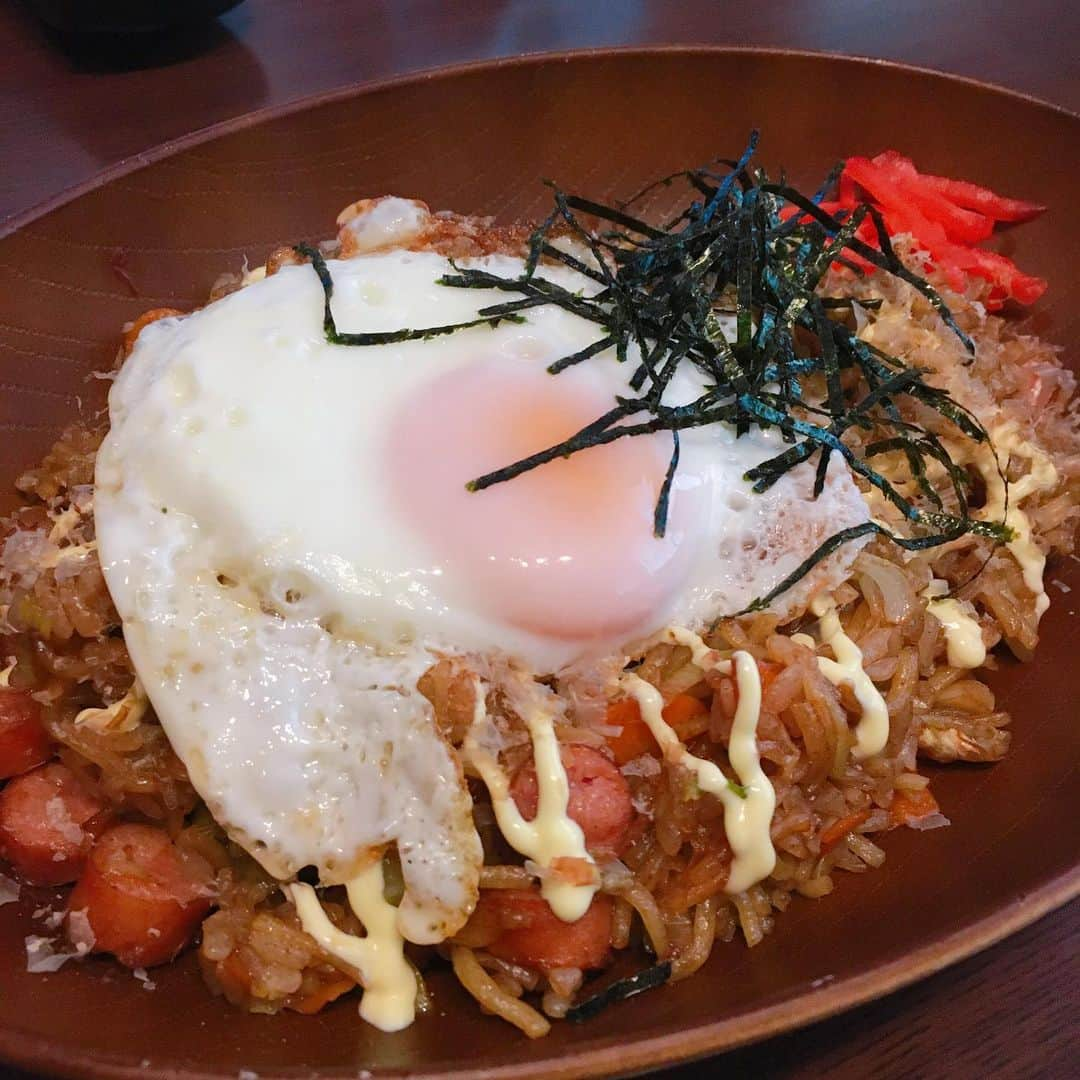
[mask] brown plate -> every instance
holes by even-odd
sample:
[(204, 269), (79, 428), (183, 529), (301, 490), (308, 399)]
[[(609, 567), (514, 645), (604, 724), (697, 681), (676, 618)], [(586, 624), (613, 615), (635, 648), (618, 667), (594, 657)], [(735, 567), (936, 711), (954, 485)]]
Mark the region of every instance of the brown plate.
[[(3, 359), (3, 482), (40, 456), (63, 423), (101, 407), (103, 384), (86, 377), (112, 357), (120, 325), (149, 307), (196, 305), (221, 270), (261, 261), (280, 242), (325, 237), (338, 210), (356, 197), (391, 192), (422, 197), (432, 205), (512, 219), (538, 213), (547, 203), (540, 176), (597, 195), (628, 195), (650, 178), (741, 148), (751, 125), (763, 129), (762, 158), (774, 168), (783, 162), (797, 183), (812, 185), (843, 155), (899, 147), (929, 171), (968, 177), (1053, 208), (1042, 220), (1000, 236), (999, 246), (1052, 284), (1028, 325), (1078, 355), (1075, 254), (1080, 248), (1074, 181), (1080, 170), (1080, 119), (1048, 105), (977, 83), (884, 63), (785, 52), (679, 49), (574, 54), (473, 65), (335, 94), (275, 114), (247, 117), (145, 155), (27, 217), (0, 244), (0, 353)], [(105, 960), (38, 977), (25, 973), (23, 944), (36, 898), (0, 908), (0, 1057), (72, 1076), (236, 1077), (244, 1069), (270, 1076), (416, 1075), (581, 1077), (632, 1071), (757, 1040), (878, 996), (940, 968), (1016, 930), (1080, 892), (1080, 826), (1074, 795), (1080, 736), (1073, 703), (1080, 695), (1080, 633), (1071, 613), (1080, 585), (1075, 562), (1047, 571), (1075, 592), (1055, 589), (1038, 660), (1028, 666), (1006, 663), (993, 682), (1015, 717), (1012, 755), (996, 767), (940, 770), (934, 788), (953, 827), (923, 834), (905, 830), (886, 839), (888, 861), (883, 871), (841, 878), (836, 893), (821, 902), (796, 900), (761, 947), (722, 946), (704, 971), (686, 983), (642, 996), (581, 1025), (560, 1024), (548, 1039), (533, 1043), (476, 1009), (444, 974), (433, 978), (434, 1013), (400, 1034), (382, 1035), (359, 1022), (354, 1002), (340, 1003), (317, 1016), (245, 1016), (206, 994), (190, 955), (174, 968), (152, 972), (153, 991)]]

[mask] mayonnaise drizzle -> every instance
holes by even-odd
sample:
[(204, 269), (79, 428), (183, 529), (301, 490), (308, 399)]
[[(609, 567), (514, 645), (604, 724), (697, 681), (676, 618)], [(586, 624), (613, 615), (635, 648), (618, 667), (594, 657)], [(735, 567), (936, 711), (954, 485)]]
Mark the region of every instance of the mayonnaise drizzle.
[(948, 590), (948, 583), (934, 578), (923, 594), (927, 601), (927, 609), (942, 625), (946, 639), (948, 663), (951, 667), (970, 669), (979, 667), (985, 662), (987, 654), (980, 625), (959, 600), (952, 598), (941, 598)]
[(709, 647), (700, 636), (684, 628), (678, 627), (670, 627), (661, 633), (661, 640), (673, 644), (684, 646), (691, 650), (691, 659), (693, 663), (704, 671), (716, 668), (723, 670), (726, 661), (721, 661), (716, 652)]
[(692, 771), (700, 788), (723, 802), (725, 831), (734, 856), (725, 888), (731, 894), (743, 892), (769, 875), (775, 867), (776, 857), (769, 830), (775, 808), (775, 791), (761, 767), (756, 738), (761, 702), (761, 684), (757, 662), (748, 652), (735, 652), (731, 661), (719, 659), (698, 636), (684, 630), (667, 630), (667, 640), (690, 647), (699, 668), (730, 672), (734, 669), (739, 695), (727, 753), (746, 796), (737, 792), (715, 763), (694, 756), (662, 717), (663, 698), (655, 687), (632, 673), (623, 674), (619, 685), (638, 702), (642, 718), (649, 727), (666, 760)]
[[(488, 723), (483, 688), (477, 683), (473, 721), (464, 743), (465, 753), (487, 785), (499, 830), (514, 850), (537, 863), (543, 871), (555, 870), (541, 875), (541, 894), (557, 917), (567, 922), (577, 921), (585, 914), (599, 885), (599, 876), (594, 861), (587, 851), (581, 827), (568, 816), (569, 784), (562, 762), (551, 713), (538, 702), (529, 702), (520, 710), (532, 741), (538, 788), (537, 814), (531, 821), (523, 817), (509, 791), (509, 782), (494, 753), (481, 744), (481, 733)], [(594, 879), (589, 884), (573, 884), (561, 878), (554, 864), (559, 859), (578, 859)]]
[[(855, 729), (856, 741), (851, 754), (857, 760), (863, 760), (880, 752), (885, 747), (889, 732), (888, 710), (884, 699), (863, 668), (861, 651), (852, 639), (844, 632), (834, 600), (828, 597), (820, 596), (811, 603), (811, 611), (818, 617), (822, 642), (833, 650), (836, 660), (825, 657), (817, 657), (819, 669), (826, 679), (835, 686), (845, 684), (850, 686), (860, 706), (862, 715)], [(813, 640), (806, 635), (793, 635), (793, 639), (813, 647)]]
[(404, 956), (404, 940), (397, 928), (397, 909), (384, 898), (382, 859), (376, 861), (345, 885), (351, 908), (364, 925), (366, 936), (360, 937), (341, 930), (332, 923), (323, 909), (314, 888), (299, 882), (284, 887), (291, 897), (304, 930), (328, 953), (343, 961), (359, 973), (364, 990), (359, 1009), (360, 1016), (380, 1030), (389, 1032), (401, 1030), (411, 1025), (415, 1017), (417, 978)]

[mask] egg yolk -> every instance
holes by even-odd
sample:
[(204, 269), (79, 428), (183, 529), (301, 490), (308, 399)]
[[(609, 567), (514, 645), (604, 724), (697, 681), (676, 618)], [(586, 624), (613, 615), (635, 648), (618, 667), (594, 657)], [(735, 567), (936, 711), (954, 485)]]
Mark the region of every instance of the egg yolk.
[(424, 538), (443, 576), (446, 594), (505, 623), (539, 635), (579, 641), (632, 633), (651, 619), (676, 588), (686, 562), (677, 496), (673, 497), (667, 535), (661, 540), (653, 535), (653, 513), (671, 452), (671, 437), (665, 433), (624, 438), (553, 461), (478, 492), (468, 492), (465, 483), (563, 441), (613, 407), (611, 394), (580, 378), (560, 377), (503, 361), (480, 363), (435, 379), (414, 396), (389, 426), (386, 473), (397, 509)]

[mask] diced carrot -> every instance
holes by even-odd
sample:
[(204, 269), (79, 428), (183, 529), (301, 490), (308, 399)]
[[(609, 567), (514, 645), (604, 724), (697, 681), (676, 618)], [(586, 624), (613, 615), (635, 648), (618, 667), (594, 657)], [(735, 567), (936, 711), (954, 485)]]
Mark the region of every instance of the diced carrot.
[[(624, 848), (628, 829), (634, 814), (630, 791), (626, 781), (615, 764), (598, 751), (583, 745), (574, 744), (561, 747), (561, 757), (570, 789), (566, 814), (582, 828), (587, 849), (594, 855), (618, 855)], [(539, 796), (535, 767), (530, 760), (515, 773), (510, 786), (511, 795), (523, 816), (530, 820), (536, 816)]]
[[(621, 765), (643, 754), (659, 755), (659, 749), (651, 732), (641, 715), (636, 701), (628, 698), (609, 703), (606, 719), (607, 726), (622, 728), (618, 735), (609, 736), (608, 743), (617, 763)], [(663, 707), (662, 716), (683, 742), (708, 730), (709, 706), (691, 694), (678, 694)], [(758, 670), (763, 696), (782, 669), (782, 665), (769, 661), (758, 660)], [(732, 688), (732, 699), (737, 705), (738, 693), (736, 680), (732, 677), (723, 676)]]
[(774, 662), (758, 660), (758, 666), (762, 697), (764, 695), (783, 669), (783, 665)]
[[(659, 748), (650, 730), (642, 717), (637, 703), (632, 697), (611, 702), (608, 707), (606, 722), (608, 726), (622, 728), (618, 735), (609, 736), (608, 743), (617, 764), (621, 765), (645, 754), (659, 755)], [(662, 708), (662, 716), (683, 741), (699, 734), (707, 728), (708, 707), (703, 701), (689, 694), (678, 694)]]
[(869, 818), (870, 813), (867, 809), (842, 817), (822, 831), (820, 839), (820, 851), (825, 855), (850, 833)]
[(663, 707), (662, 714), (663, 718), (676, 732), (683, 741), (701, 733), (707, 726), (708, 708), (703, 701), (689, 694), (682, 693), (675, 696)]
[(42, 766), (11, 780), (0, 794), (0, 854), (24, 880), (35, 884), (52, 885), (72, 882), (79, 876), (96, 835), (107, 825), (112, 815), (104, 801), (88, 789), (71, 769), (59, 763)]
[(52, 754), (52, 744), (42, 724), (40, 704), (31, 697), (29, 691), (12, 689), (0, 689), (0, 779), (5, 779), (22, 774), (48, 761)]
[(70, 918), (72, 913), (83, 912), (93, 938), (92, 951), (113, 953), (120, 962), (130, 967), (146, 967), (170, 961), (189, 943), (211, 906), (211, 869), (199, 856), (181, 852), (162, 829), (140, 824), (120, 824), (105, 832), (96, 844), (68, 903), (68, 933), (78, 944), (78, 926)]
[(177, 309), (163, 307), (149, 310), (140, 315), (124, 333), (123, 338), (123, 354), (125, 358), (130, 355), (134, 348), (137, 339), (142, 330), (152, 323), (164, 318), (177, 316), (185, 314)]
[(604, 965), (610, 953), (612, 902), (606, 894), (597, 894), (583, 916), (574, 923), (564, 922), (556, 916), (536, 889), (519, 890), (482, 890), (478, 906), (481, 918), (493, 918), (501, 928), (500, 934), (486, 947), (488, 952), (500, 959), (537, 969), (571, 968), (594, 969)]
[(235, 1004), (240, 1004), (246, 1001), (251, 993), (252, 981), (252, 974), (240, 950), (234, 949), (225, 959), (214, 966), (213, 973), (226, 999)]
[(659, 749), (650, 730), (641, 715), (639, 706), (636, 700), (632, 698), (614, 700), (608, 704), (605, 721), (607, 726), (620, 729), (619, 734), (607, 736), (607, 744), (619, 766), (646, 754), (659, 754)]
[(894, 826), (907, 825), (917, 822), (939, 811), (939, 805), (928, 787), (916, 790), (899, 790), (895, 792), (890, 809), (890, 816)]

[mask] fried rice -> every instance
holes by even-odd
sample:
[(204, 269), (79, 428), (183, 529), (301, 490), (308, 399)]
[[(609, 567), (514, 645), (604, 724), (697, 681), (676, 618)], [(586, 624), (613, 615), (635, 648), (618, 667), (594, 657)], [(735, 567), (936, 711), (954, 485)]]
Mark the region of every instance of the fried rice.
[[(721, 621), (703, 636), (722, 655), (744, 649), (768, 671), (758, 725), (758, 749), (777, 798), (770, 832), (778, 859), (770, 876), (735, 896), (724, 891), (732, 858), (717, 799), (698, 797), (679, 764), (646, 754), (621, 765), (636, 811), (631, 843), (621, 857), (601, 864), (601, 892), (611, 898), (611, 952), (629, 949), (669, 964), (672, 981), (691, 977), (723, 943), (760, 944), (796, 896), (818, 900), (842, 885), (843, 875), (882, 869), (891, 829), (947, 826), (920, 762), (996, 762), (1008, 754), (1011, 721), (979, 673), (996, 665), (1001, 646), (1029, 660), (1039, 639), (1039, 596), (1012, 548), (972, 535), (914, 555), (878, 539), (863, 548), (835, 598), (844, 632), (861, 650), (863, 668), (887, 702), (890, 735), (884, 752), (859, 763), (849, 753), (861, 706), (848, 685), (833, 686), (816, 661), (830, 650), (800, 634), (816, 621), (808, 612), (782, 626), (768, 612)], [(44, 460), (16, 481), (24, 503), (0, 524), (0, 595), (9, 686), (31, 690), (61, 757), (123, 820), (152, 822), (213, 867), (215, 911), (202, 924), (198, 958), (209, 989), (248, 1011), (314, 1011), (357, 986), (358, 975), (307, 935), (287, 894), (212, 820), (140, 690), (95, 550), (93, 475), (103, 428), (78, 424), (65, 430)], [(1014, 484), (1048, 461), (1053, 481), (1027, 487), (1012, 509), (1025, 515), (1037, 553), (1052, 559), (1073, 556), (1080, 505), (1080, 443), (1074, 380), (1055, 348), (984, 311), (977, 284), (962, 296), (935, 282), (961, 327), (977, 344), (973, 363), (927, 300), (904, 282), (878, 272), (862, 278), (837, 268), (826, 286), (881, 305), (859, 309), (859, 335), (920, 368), (994, 432), (1008, 432), (999, 464)], [(441, 946), (409, 950), (418, 971), (446, 962), (480, 1006), (532, 1036), (542, 1035), (580, 999), (586, 973), (576, 968), (531, 969), (487, 951), (501, 928), (480, 908), (460, 932)], [(657, 688), (665, 701), (686, 694), (704, 706), (681, 736), (694, 755), (725, 767), (736, 698), (732, 677), (696, 666), (686, 646), (661, 642), (637, 657), (636, 675)], [(558, 739), (607, 751), (605, 671), (545, 679), (567, 708)], [(446, 739), (460, 749), (474, 712), (474, 685), (466, 665), (447, 658), (433, 665), (419, 684)], [(455, 256), (522, 251), (528, 229), (494, 229), (486, 220), (443, 215), (412, 245)], [(486, 788), (469, 775), (477, 825), (486, 850), (480, 889), (528, 889), (535, 877), (500, 837)], [(928, 588), (945, 581), (965, 615), (975, 620), (988, 657), (978, 670), (951, 665), (942, 621), (929, 610)], [(522, 718), (494, 697), (488, 704), (504, 737), (504, 764), (512, 770), (530, 752)], [(338, 888), (323, 893), (329, 918), (346, 932), (362, 929)], [(976, 481), (975, 507), (992, 496), (993, 468), (974, 460), (964, 463)], [(246, 278), (228, 274), (215, 285), (211, 300), (244, 286)], [(900, 238), (897, 249), (910, 266), (925, 271), (924, 259)], [(290, 248), (270, 257), (267, 275), (298, 258)], [(152, 312), (126, 333), (123, 359)], [(931, 431), (941, 418), (918, 416)]]

